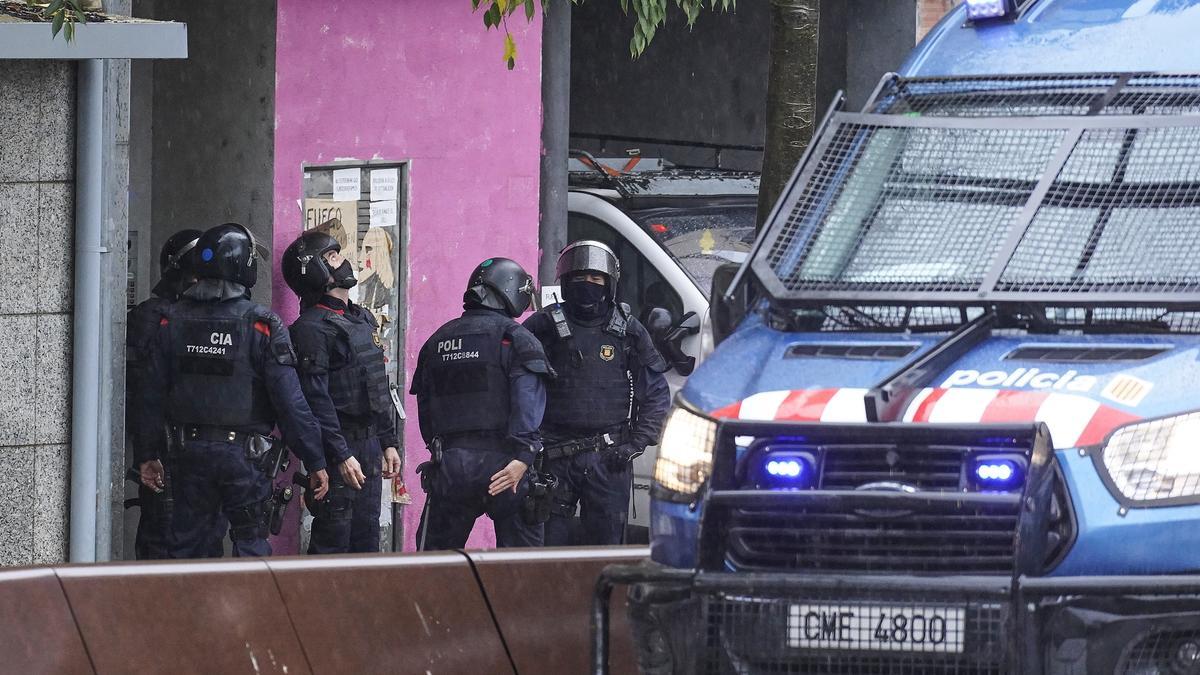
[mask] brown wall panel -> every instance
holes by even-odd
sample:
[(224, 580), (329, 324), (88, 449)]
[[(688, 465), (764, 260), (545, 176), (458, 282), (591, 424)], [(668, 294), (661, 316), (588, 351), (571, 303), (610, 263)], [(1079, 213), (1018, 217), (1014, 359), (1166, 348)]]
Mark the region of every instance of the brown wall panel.
[[(469, 551), (519, 673), (525, 675), (576, 673), (590, 672), (590, 619), (595, 582), (604, 566), (637, 562), (649, 557), (649, 549), (642, 547), (608, 547), (525, 550)], [(624, 586), (617, 586), (612, 593), (610, 637), (610, 670), (614, 673), (637, 673), (627, 617)]]
[(284, 599), (296, 620), (296, 630), (303, 642), (314, 673), (422, 673), (454, 675), (465, 673), (490, 674), (511, 672), (511, 666), (466, 557), (458, 553), (429, 553), (404, 555), (312, 557), (268, 560)]
[(87, 654), (58, 579), (51, 568), (34, 569), (17, 569), (0, 572), (0, 671), (32, 675), (56, 673), (93, 673)]
[(230, 560), (221, 562), (126, 564), (61, 567), (56, 569), (96, 670), (99, 674), (178, 673), (241, 673), (303, 675), (310, 672), (271, 573), (263, 561)]

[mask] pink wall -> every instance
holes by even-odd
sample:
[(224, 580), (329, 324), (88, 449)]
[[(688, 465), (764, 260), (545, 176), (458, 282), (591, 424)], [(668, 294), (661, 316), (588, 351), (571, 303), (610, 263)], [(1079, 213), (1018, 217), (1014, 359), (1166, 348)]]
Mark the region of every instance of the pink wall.
[[(274, 251), (281, 252), (302, 228), (295, 201), (302, 196), (302, 163), (328, 162), (338, 158), (410, 160), (409, 247), (407, 251), (409, 289), (406, 369), (410, 377), (419, 347), (437, 327), (460, 313), (463, 287), (472, 268), (489, 255), (513, 257), (531, 270), (536, 269), (540, 135), (540, 24), (527, 25), (522, 15), (509, 23), (519, 46), (516, 70), (509, 72), (503, 62), (503, 32), (485, 31), (480, 14), (473, 14), (468, 0), (278, 0), (274, 211)], [(412, 468), (429, 457), (417, 429), (415, 400), (409, 395), (404, 401), (410, 422), (405, 435), (408, 472), (406, 482), (415, 502), (405, 510), (406, 549), (411, 549), (424, 497)], [(294, 297), (283, 282), (276, 264), (273, 285), (276, 311), (290, 324), (296, 313)], [(472, 535), (472, 546), (493, 545), (494, 535), (485, 517)]]

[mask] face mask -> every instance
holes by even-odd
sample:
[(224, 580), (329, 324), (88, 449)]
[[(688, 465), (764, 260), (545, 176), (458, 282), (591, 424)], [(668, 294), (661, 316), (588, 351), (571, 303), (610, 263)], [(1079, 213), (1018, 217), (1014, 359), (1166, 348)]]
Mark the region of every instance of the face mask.
[(344, 260), (342, 264), (332, 272), (333, 286), (339, 288), (349, 289), (353, 287), (357, 284), (357, 280), (354, 274), (352, 266), (348, 260)]
[(606, 286), (586, 281), (572, 281), (563, 285), (563, 299), (576, 310), (586, 314), (595, 314), (603, 310), (607, 292)]

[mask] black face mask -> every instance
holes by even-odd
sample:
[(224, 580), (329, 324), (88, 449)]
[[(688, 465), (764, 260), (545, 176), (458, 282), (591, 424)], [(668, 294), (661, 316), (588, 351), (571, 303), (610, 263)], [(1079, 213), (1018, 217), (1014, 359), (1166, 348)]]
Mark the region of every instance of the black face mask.
[(346, 289), (350, 289), (357, 285), (357, 280), (354, 274), (352, 266), (348, 260), (344, 260), (340, 266), (332, 271), (333, 287)]
[(564, 299), (576, 313), (582, 316), (597, 316), (607, 309), (605, 301), (607, 297), (607, 289), (605, 285), (597, 284), (587, 281), (572, 281), (563, 284), (563, 295)]

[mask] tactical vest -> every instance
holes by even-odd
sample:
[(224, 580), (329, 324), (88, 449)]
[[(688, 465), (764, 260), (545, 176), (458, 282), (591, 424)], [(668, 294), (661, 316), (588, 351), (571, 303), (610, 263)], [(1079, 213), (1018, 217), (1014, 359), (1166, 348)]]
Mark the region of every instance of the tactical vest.
[(358, 417), (385, 412), (391, 405), (384, 350), (376, 340), (373, 322), (363, 321), (353, 321), (333, 311), (324, 310), (323, 320), (333, 325), (340, 336), (350, 348), (350, 361), (339, 368), (329, 370), (328, 392), (339, 414)]
[(471, 311), (441, 327), (428, 341), (422, 351), (423, 382), (427, 383), (429, 418), (435, 436), (443, 436), (458, 433), (492, 431), (506, 435), (510, 416), (509, 399), (509, 380), (502, 361), (502, 343), (507, 332), (516, 325), (512, 320), (490, 311)]
[[(568, 317), (567, 321), (572, 335), (569, 339), (556, 338), (547, 348), (547, 354), (558, 377), (547, 383), (547, 401), (543, 423), (548, 427), (583, 431), (606, 429), (628, 421), (630, 414), (632, 387), (628, 365), (628, 350), (624, 322), (610, 319), (605, 325), (590, 327), (580, 325)], [(613, 308), (614, 316), (620, 310)]]
[(225, 302), (199, 302), (183, 300), (169, 308), (167, 312), (170, 347), (171, 384), (167, 402), (167, 418), (171, 423), (204, 425), (235, 429), (273, 423), (275, 417), (262, 378), (255, 368), (255, 361), (262, 356), (253, 349), (255, 324), (260, 308), (249, 300), (242, 299)]

